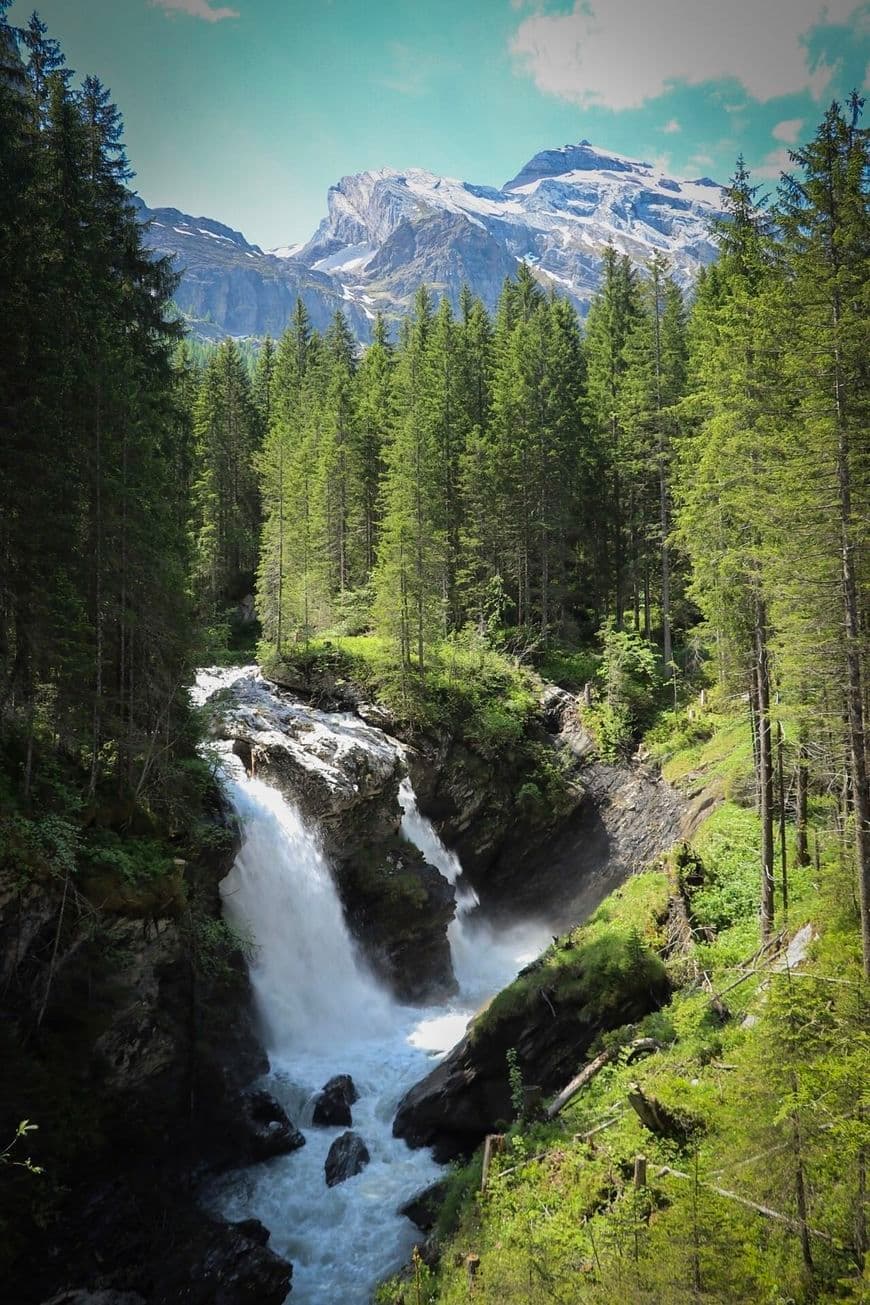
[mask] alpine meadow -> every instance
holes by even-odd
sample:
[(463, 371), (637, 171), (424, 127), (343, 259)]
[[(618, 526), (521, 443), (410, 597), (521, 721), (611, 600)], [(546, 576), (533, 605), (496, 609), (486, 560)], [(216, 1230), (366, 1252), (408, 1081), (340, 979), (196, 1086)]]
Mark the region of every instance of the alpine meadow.
[[(858, 63), (870, 56), (867, 4), (705, 5), (703, 33), (692, 0), (649, 0), (650, 18), (618, 4), (374, 3), (257, 0), (94, 0), (92, 14), (46, 0), (47, 19), (0, 0), (0, 1267), (10, 1305), (701, 1305), (804, 1305), (870, 1301), (870, 145)], [(312, 237), (266, 249), (238, 231), (301, 233), (324, 183), (347, 166)], [(565, 123), (602, 141), (541, 149), (503, 186), (492, 178)], [(66, 62), (102, 62), (114, 89)], [(730, 181), (695, 175), (728, 156)], [(234, 224), (191, 216), (217, 202)]]

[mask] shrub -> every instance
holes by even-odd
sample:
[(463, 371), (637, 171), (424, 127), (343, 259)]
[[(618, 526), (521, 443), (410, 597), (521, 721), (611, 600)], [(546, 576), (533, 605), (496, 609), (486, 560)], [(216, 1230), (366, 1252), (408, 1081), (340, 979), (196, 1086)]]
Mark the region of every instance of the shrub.
[(629, 751), (651, 719), (655, 709), (659, 678), (656, 649), (635, 631), (617, 629), (611, 619), (601, 630), (602, 660), (597, 674), (603, 700), (590, 712), (602, 754), (606, 760), (615, 760)]

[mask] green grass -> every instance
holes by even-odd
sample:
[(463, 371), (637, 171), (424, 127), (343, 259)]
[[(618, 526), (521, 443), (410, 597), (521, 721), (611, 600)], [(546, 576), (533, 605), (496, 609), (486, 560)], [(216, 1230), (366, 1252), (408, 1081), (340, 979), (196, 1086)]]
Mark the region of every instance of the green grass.
[(574, 692), (581, 690), (587, 682), (594, 681), (601, 659), (599, 654), (589, 649), (574, 651), (554, 649), (547, 651), (537, 665), (542, 678)]
[(392, 712), (401, 728), (448, 737), (453, 743), (463, 745), (488, 765), (497, 764), (514, 785), (514, 801), (525, 818), (544, 828), (575, 803), (576, 795), (570, 781), (567, 762), (541, 739), (538, 701), (543, 684), (537, 673), (478, 641), (464, 638), (449, 639), (430, 650), (427, 673), (400, 672), (391, 642), (373, 635), (324, 635), (278, 660), (274, 649), (261, 645), (259, 652), (264, 674), (316, 686), (322, 683), (357, 685)]

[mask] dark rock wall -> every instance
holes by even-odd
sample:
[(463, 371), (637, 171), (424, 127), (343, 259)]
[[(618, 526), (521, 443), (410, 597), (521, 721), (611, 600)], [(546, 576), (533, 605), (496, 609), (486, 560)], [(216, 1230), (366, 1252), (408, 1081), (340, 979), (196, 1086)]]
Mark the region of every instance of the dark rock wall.
[(136, 1292), (150, 1305), (186, 1300), (204, 1305), (279, 1305), (288, 1291), (291, 1267), (254, 1239), (204, 1215), (196, 1203), (197, 1184), (208, 1170), (247, 1160), (242, 1108), (244, 1088), (268, 1067), (254, 1025), (246, 966), (241, 956), (209, 945), (221, 913), (218, 885), (233, 861), (237, 844), (215, 799), (214, 824), (227, 832), (195, 861), (179, 868), (185, 895), (170, 894), (164, 915), (149, 897), (139, 911), (130, 892), (115, 894), (111, 905), (87, 895), (94, 885), (74, 879), (67, 889), (48, 875), (24, 883), (12, 865), (0, 874), (0, 951), (4, 986), (0, 1041), (0, 1126), (4, 1143), (24, 1117), (39, 1125), (16, 1149), (43, 1167), (43, 1174), (6, 1168), (0, 1198), (0, 1262), (6, 1287), (17, 1305), (39, 1302), (62, 1290), (113, 1289)]

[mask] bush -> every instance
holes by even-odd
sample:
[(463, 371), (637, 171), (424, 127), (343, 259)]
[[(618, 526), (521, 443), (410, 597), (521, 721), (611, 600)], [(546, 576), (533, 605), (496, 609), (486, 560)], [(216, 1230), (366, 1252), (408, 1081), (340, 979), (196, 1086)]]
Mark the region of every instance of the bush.
[(660, 682), (656, 649), (633, 630), (618, 630), (611, 619), (601, 630), (602, 658), (597, 675), (603, 699), (589, 713), (597, 736), (600, 750), (605, 760), (614, 761), (628, 753), (652, 718), (656, 704), (656, 697)]

